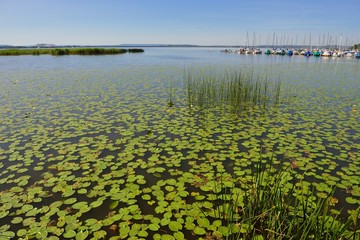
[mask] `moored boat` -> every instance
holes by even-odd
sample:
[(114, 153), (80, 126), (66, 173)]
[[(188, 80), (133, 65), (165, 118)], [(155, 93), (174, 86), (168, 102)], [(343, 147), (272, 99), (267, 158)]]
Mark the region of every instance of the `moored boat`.
[(246, 49), (245, 52), (245, 54), (249, 55), (247, 54), (253, 54), (253, 49)]
[(262, 51), (259, 49), (254, 49), (253, 52), (253, 54), (262, 54)]
[(265, 52), (266, 55), (270, 55), (271, 53), (271, 52), (268, 48)]
[(281, 50), (276, 51), (276, 54), (281, 55), (285, 55), (286, 54), (285, 50), (281, 49)]
[(321, 54), (321, 56), (326, 57), (331, 57), (332, 55), (332, 53), (330, 51), (326, 50)]
[(316, 50), (317, 51), (314, 51), (312, 55), (315, 57), (317, 57), (321, 56), (321, 53), (320, 52)]
[(304, 56), (309, 57), (312, 55), (311, 51), (305, 51), (304, 54)]
[(332, 55), (334, 57), (343, 57), (344, 56), (343, 52), (339, 51), (335, 51), (337, 52), (333, 52)]
[(355, 55), (355, 51), (344, 51), (344, 56), (347, 57), (353, 57)]

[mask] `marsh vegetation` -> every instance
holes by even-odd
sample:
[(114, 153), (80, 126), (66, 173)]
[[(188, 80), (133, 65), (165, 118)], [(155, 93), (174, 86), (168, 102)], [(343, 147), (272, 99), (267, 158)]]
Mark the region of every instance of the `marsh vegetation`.
[(130, 53), (144, 52), (144, 50), (142, 49), (129, 49), (107, 48), (57, 48), (53, 49), (49, 48), (44, 48), (42, 49), (10, 49), (0, 50), (0, 56), (7, 56), (30, 55), (42, 55), (44, 54), (57, 56), (66, 55), (98, 55), (117, 54), (121, 54), (129, 52)]
[(248, 113), (255, 109), (264, 112), (278, 105), (280, 101), (280, 95), (283, 90), (281, 88), (281, 80), (268, 81), (267, 76), (254, 76), (252, 72), (231, 71), (211, 72), (206, 72), (193, 69), (185, 71), (184, 82), (189, 107), (196, 107), (202, 109), (209, 109), (218, 108), (235, 114)]

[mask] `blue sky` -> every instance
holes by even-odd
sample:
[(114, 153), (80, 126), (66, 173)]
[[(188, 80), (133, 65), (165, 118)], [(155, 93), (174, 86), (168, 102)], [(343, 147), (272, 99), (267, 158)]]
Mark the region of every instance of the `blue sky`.
[(201, 45), (266, 44), (280, 43), (289, 44), (309, 44), (311, 38), (313, 45), (331, 42), (338, 43), (341, 35), (342, 44), (347, 42), (351, 44), (360, 42), (359, 12), (360, 8), (360, 0), (242, 0), (184, 0), (178, 1), (160, 0), (35, 0), (0, 0), (0, 44), (29, 45), (40, 43), (93, 45), (98, 44), (104, 44), (108, 45), (129, 43), (138, 44), (146, 43), (175, 44), (197, 44)]

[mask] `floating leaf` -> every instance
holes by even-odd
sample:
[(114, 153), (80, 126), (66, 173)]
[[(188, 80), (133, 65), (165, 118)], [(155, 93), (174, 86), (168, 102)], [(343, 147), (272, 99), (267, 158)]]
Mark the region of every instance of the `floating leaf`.
[(27, 230), (25, 229), (19, 229), (16, 234), (18, 237), (22, 237), (26, 235), (27, 234)]
[(173, 233), (175, 234), (173, 235), (176, 240), (185, 240), (185, 237), (183, 233), (181, 232), (175, 232), (177, 233)]
[(114, 201), (109, 205), (109, 209), (114, 209), (118, 206), (119, 202), (120, 201)]
[(86, 194), (87, 193), (87, 189), (83, 188), (81, 189), (79, 189), (78, 192), (80, 194)]
[(73, 230), (67, 230), (63, 235), (64, 238), (74, 238), (76, 236), (76, 232)]
[(347, 203), (351, 204), (355, 204), (359, 201), (356, 199), (351, 197), (347, 197), (345, 198)]
[[(161, 238), (159, 239), (164, 240), (174, 240), (175, 239), (172, 235), (166, 234), (161, 235)], [(155, 237), (154, 238), (155, 240)]]
[(86, 206), (87, 206), (87, 202), (83, 201), (79, 201), (81, 202), (78, 202), (72, 205), (72, 208), (76, 209), (80, 209)]
[(67, 205), (74, 204), (77, 200), (77, 198), (69, 198), (65, 200), (64, 203), (65, 204), (69, 204)]
[(170, 230), (174, 232), (176, 232), (182, 229), (182, 226), (179, 222), (175, 221), (170, 221), (168, 225)]
[(24, 220), (23, 219), (22, 217), (14, 217), (12, 221), (11, 222), (11, 223), (16, 224), (20, 223)]
[(86, 219), (85, 222), (86, 226), (90, 226), (95, 224), (99, 221), (97, 219), (91, 218), (90, 219)]
[(159, 230), (160, 229), (160, 225), (155, 223), (150, 223), (148, 226), (151, 231), (155, 231), (154, 232)]
[(204, 228), (197, 226), (196, 226), (194, 230), (193, 230), (195, 234), (199, 235), (203, 235), (207, 233), (206, 232)]
[(148, 233), (144, 230), (140, 230), (137, 235), (140, 237), (142, 237), (146, 238), (148, 235)]
[(97, 232), (93, 233), (95, 238), (97, 239), (101, 239), (105, 238), (107, 234), (106, 231), (102, 230), (98, 231), (95, 231)]
[(7, 211), (4, 211), (0, 212), (0, 219), (6, 217), (9, 213), (8, 209)]
[(103, 200), (99, 199), (98, 200), (90, 203), (90, 207), (95, 208), (96, 208), (102, 205), (103, 204)]
[(210, 221), (206, 218), (199, 218), (197, 221), (197, 222), (200, 227), (207, 228), (210, 226)]
[(45, 227), (41, 227), (39, 231), (36, 232), (36, 235), (35, 235), (37, 239), (47, 239), (48, 233), (48, 232)]

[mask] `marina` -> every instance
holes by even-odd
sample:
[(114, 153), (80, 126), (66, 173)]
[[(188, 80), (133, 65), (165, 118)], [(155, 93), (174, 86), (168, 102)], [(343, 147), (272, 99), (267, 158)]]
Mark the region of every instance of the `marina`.
[(292, 49), (287, 48), (283, 49), (284, 48), (274, 48), (270, 49), (258, 48), (255, 47), (251, 48), (232, 48), (221, 50), (226, 53), (243, 54), (249, 55), (250, 54), (254, 54), (277, 55), (286, 55), (288, 56), (299, 55), (307, 57), (313, 56), (314, 57), (351, 57), (360, 58), (360, 51), (350, 50), (344, 50), (344, 51), (337, 49), (300, 49), (290, 48)]

